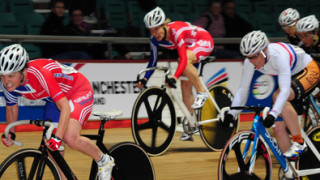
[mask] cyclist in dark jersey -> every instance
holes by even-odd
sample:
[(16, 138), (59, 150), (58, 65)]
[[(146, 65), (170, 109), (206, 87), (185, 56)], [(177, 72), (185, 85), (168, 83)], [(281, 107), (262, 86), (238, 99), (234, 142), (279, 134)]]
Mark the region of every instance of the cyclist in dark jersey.
[(289, 41), (289, 43), (294, 45), (301, 46), (302, 44), (299, 38), (297, 37), (296, 32), (296, 24), (300, 18), (300, 16), (299, 12), (295, 9), (291, 8), (287, 8), (287, 9), (283, 11), (280, 15), (278, 19), (278, 21), (281, 27), (284, 31)]
[(305, 17), (298, 21), (297, 26), (296, 24), (297, 33), (298, 37), (299, 37), (303, 44), (301, 47), (316, 60), (319, 65), (320, 65), (320, 47), (319, 32), (320, 34), (319, 27), (319, 22), (317, 18), (313, 15), (308, 15), (310, 16)]

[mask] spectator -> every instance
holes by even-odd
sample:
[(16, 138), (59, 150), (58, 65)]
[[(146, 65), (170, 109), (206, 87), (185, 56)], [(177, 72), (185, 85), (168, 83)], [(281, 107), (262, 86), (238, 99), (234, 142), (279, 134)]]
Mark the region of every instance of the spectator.
[[(42, 26), (41, 33), (41, 35), (59, 35), (64, 27), (64, 17), (65, 5), (63, 0), (53, 0), (50, 2), (51, 12), (50, 14)], [(41, 49), (42, 47), (42, 55), (46, 57), (51, 57), (56, 54), (61, 53), (62, 51), (60, 44), (51, 43), (49, 44), (42, 44)]]
[[(71, 22), (63, 29), (62, 33), (63, 35), (74, 36), (92, 36), (90, 26), (88, 23), (84, 22), (82, 9), (78, 8), (74, 8), (69, 11)], [(106, 45), (96, 44), (70, 44), (66, 45), (64, 49), (70, 52), (79, 51), (80, 51), (87, 54), (86, 55), (92, 58), (97, 59), (104, 59), (109, 57), (109, 56)], [(121, 53), (124, 53), (124, 57), (127, 59), (131, 59), (130, 53), (123, 47), (121, 47)], [(117, 47), (119, 46), (114, 46)]]
[[(224, 0), (222, 4), (222, 13), (224, 21), (226, 32), (225, 37), (242, 37), (253, 30), (253, 26), (236, 13), (236, 5), (234, 0)], [(226, 46), (225, 44), (225, 49), (233, 51), (238, 52), (240, 57), (239, 45), (237, 44), (227, 44)]]
[[(208, 11), (204, 13), (195, 21), (192, 24), (202, 27), (208, 31), (214, 39), (215, 38), (222, 38), (226, 36), (226, 30), (224, 20), (222, 13), (221, 2), (216, 0), (212, 0), (214, 1), (210, 1)], [(229, 51), (225, 50), (224, 46), (220, 45), (215, 45), (214, 50), (212, 54), (218, 58), (232, 58), (238, 56), (238, 53), (236, 52)]]
[(296, 25), (299, 19), (300, 19), (300, 15), (298, 11), (296, 9), (288, 8), (282, 12), (281, 13), (279, 16), (278, 21), (281, 27), (285, 33), (289, 41), (289, 43), (299, 46), (303, 45), (302, 44), (302, 43), (296, 34)]

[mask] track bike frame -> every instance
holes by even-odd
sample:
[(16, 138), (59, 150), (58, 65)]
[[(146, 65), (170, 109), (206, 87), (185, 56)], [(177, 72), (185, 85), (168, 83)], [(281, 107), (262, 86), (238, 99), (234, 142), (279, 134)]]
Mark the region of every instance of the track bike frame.
[[(44, 138), (42, 138), (40, 146), (38, 150), (40, 150), (42, 155), (40, 159), (33, 163), (33, 169), (32, 173), (34, 174), (37, 169), (36, 165), (39, 167), (37, 173), (36, 177), (42, 180), (45, 165), (48, 160), (48, 155), (50, 154), (64, 174), (68, 180), (76, 180), (78, 179), (74, 174), (69, 166), (58, 150), (54, 151), (49, 150), (45, 143)], [(97, 135), (81, 135), (87, 137), (92, 140), (96, 140), (96, 144), (103, 153), (110, 154), (106, 147), (103, 143), (103, 140), (105, 132), (104, 126), (106, 122), (112, 119), (121, 114), (121, 112), (109, 112), (109, 114), (104, 112), (94, 112), (93, 115), (100, 117), (101, 121), (99, 129)], [(7, 138), (10, 129), (15, 126), (25, 124), (34, 124), (38, 126), (44, 126), (45, 128), (43, 132), (43, 137), (46, 137), (46, 139), (50, 139), (53, 129), (54, 131), (54, 124), (48, 121), (38, 120), (22, 120), (12, 123), (8, 124), (4, 133)], [(94, 180), (96, 176), (98, 169), (96, 162), (93, 159), (92, 162), (89, 179)], [(14, 145), (22, 146), (22, 142), (14, 141)], [(18, 172), (21, 174), (25, 174), (25, 172)], [(20, 170), (24, 170), (23, 168)]]
[[(270, 134), (266, 129), (262, 123), (261, 119), (259, 115), (261, 111), (256, 111), (256, 113), (254, 117), (253, 123), (251, 131), (254, 132), (255, 136), (254, 137), (252, 153), (250, 161), (249, 174), (252, 174), (254, 170), (255, 163), (255, 159), (257, 152), (257, 148), (259, 136), (261, 136), (267, 144), (284, 171), (286, 177), (298, 177), (307, 175), (311, 175), (320, 173), (320, 168), (301, 170), (297, 170), (294, 165), (294, 162), (289, 162), (283, 155), (283, 154), (275, 140), (274, 140)], [(308, 146), (320, 162), (320, 155), (319, 153), (311, 141), (303, 130), (301, 128), (301, 133), (303, 138)], [(246, 159), (249, 149), (251, 145), (251, 142), (247, 142), (245, 148), (243, 152), (243, 159)], [(264, 117), (269, 110), (269, 109), (264, 108)], [(235, 109), (239, 109), (242, 107), (231, 107)], [(240, 135), (239, 138), (241, 138)], [(244, 137), (246, 136), (241, 136)]]
[[(193, 127), (198, 126), (209, 123), (214, 122), (219, 120), (219, 117), (212, 119), (205, 120), (200, 122), (201, 121), (196, 122), (195, 117), (194, 115), (193, 117), (182, 100), (178, 95), (176, 88), (168, 88), (171, 96), (178, 105), (182, 112), (186, 118), (188, 122), (189, 127)], [(202, 86), (205, 90), (208, 95), (210, 100), (219, 113), (220, 115), (220, 109), (214, 98), (211, 95), (209, 91), (202, 78), (203, 67), (205, 63), (201, 65), (200, 69), (199, 78)], [(169, 68), (160, 66), (158, 67), (154, 67), (148, 68), (143, 70), (138, 73), (137, 80), (140, 80), (140, 76), (144, 73), (148, 71), (160, 70), (164, 72), (167, 79), (170, 73), (171, 72)], [(162, 87), (165, 88), (165, 86), (163, 83)], [(213, 59), (210, 62), (209, 60), (210, 63)]]

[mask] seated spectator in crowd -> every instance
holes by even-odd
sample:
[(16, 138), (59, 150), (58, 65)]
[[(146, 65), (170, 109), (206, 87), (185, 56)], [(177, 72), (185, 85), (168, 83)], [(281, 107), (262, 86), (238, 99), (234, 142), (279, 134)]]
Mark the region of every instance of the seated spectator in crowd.
[[(64, 27), (64, 17), (65, 5), (63, 0), (53, 0), (50, 2), (51, 12), (46, 20), (42, 26), (41, 33), (41, 35), (60, 35)], [(48, 43), (50, 44), (43, 44), (41, 45), (42, 51), (42, 55), (45, 57), (49, 57), (51, 58), (55, 55), (62, 52), (62, 50), (60, 44), (52, 43)]]
[(296, 25), (299, 19), (300, 19), (300, 15), (298, 11), (296, 9), (290, 8), (286, 8), (279, 16), (278, 21), (281, 27), (285, 33), (289, 41), (289, 43), (294, 45), (301, 46), (302, 44), (302, 43), (296, 34)]
[[(234, 0), (224, 0), (222, 4), (222, 13), (226, 32), (225, 37), (242, 37), (253, 30), (253, 26), (236, 13), (236, 5)], [(225, 47), (226, 51), (227, 50), (235, 51), (239, 53), (238, 56), (242, 56), (240, 54), (239, 48), (239, 44), (229, 44), (225, 45)]]
[[(82, 9), (80, 8), (74, 8), (69, 10), (70, 18), (70, 22), (62, 31), (62, 35), (75, 36), (92, 36), (90, 26), (88, 23), (84, 22)], [(64, 49), (68, 52), (72, 52), (76, 51), (85, 52), (88, 57), (86, 58), (92, 57), (89, 59), (104, 59), (109, 57), (109, 55), (107, 49), (107, 45), (95, 44), (85, 44), (81, 43), (81, 44), (77, 43), (79, 44), (72, 43), (74, 44), (65, 44)], [(131, 59), (130, 54), (126, 49), (127, 48), (121, 48), (121, 51), (118, 53), (122, 53), (126, 54), (124, 55), (127, 59)]]
[[(210, 1), (208, 11), (204, 13), (195, 21), (192, 24), (202, 27), (208, 31), (214, 39), (215, 38), (222, 38), (226, 36), (226, 29), (224, 19), (222, 15), (222, 11), (221, 2), (217, 0), (212, 0), (214, 1)], [(213, 53), (212, 55), (216, 56), (218, 58), (233, 58), (239, 55), (238, 52), (230, 51), (224, 49), (226, 48), (222, 45), (215, 45), (214, 48)]]

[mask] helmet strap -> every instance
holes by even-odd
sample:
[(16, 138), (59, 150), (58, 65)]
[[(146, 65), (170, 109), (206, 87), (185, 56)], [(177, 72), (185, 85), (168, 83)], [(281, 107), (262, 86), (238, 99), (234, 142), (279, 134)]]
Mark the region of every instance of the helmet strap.
[(268, 60), (266, 55), (263, 51), (262, 49), (261, 53), (263, 56), (265, 60), (265, 64), (266, 64)]

